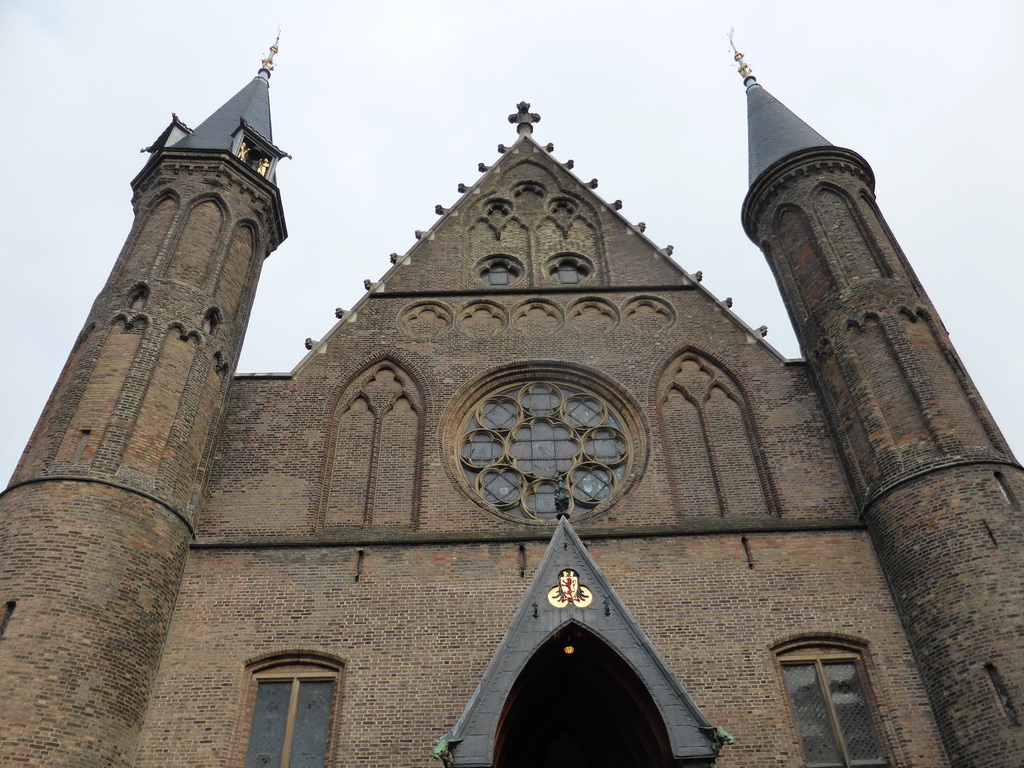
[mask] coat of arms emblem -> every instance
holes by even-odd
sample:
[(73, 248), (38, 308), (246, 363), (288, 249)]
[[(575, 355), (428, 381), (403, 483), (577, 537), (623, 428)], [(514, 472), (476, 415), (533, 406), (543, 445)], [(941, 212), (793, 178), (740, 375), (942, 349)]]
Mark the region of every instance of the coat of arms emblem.
[(579, 608), (586, 608), (593, 601), (593, 594), (591, 590), (580, 583), (578, 572), (572, 569), (564, 569), (559, 573), (558, 584), (548, 592), (548, 600), (555, 608), (563, 608), (570, 604), (574, 605)]

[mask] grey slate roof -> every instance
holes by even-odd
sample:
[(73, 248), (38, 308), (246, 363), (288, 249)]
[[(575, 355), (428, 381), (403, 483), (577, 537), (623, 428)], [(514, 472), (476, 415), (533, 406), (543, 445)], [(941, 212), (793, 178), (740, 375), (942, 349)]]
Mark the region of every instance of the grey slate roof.
[(255, 131), (269, 142), (273, 141), (272, 136), (269, 92), (269, 82), (264, 76), (258, 75), (196, 128), (192, 134), (183, 138), (175, 144), (175, 148), (190, 149), (216, 149), (228, 151), (232, 150), (232, 135), (239, 128), (240, 120), (243, 120)]
[[(590, 632), (614, 650), (636, 674), (654, 701), (664, 720), (676, 765), (707, 766), (712, 765), (718, 750), (706, 734), (711, 725), (677, 680), (623, 603), (567, 520), (563, 519), (557, 525), (544, 557), (485, 673), (455, 727), (443, 739), (454, 744), (453, 768), (480, 768), (492, 765), (494, 744), (500, 716), (511, 688), (533, 654), (559, 629), (574, 624)], [(583, 609), (569, 604), (559, 609), (548, 602), (548, 592), (559, 583), (559, 573), (566, 568), (576, 569), (580, 581), (593, 595), (593, 602)]]
[(780, 160), (796, 152), (816, 147), (828, 147), (833, 145), (798, 117), (756, 82), (747, 87), (749, 182), (751, 186), (763, 172)]

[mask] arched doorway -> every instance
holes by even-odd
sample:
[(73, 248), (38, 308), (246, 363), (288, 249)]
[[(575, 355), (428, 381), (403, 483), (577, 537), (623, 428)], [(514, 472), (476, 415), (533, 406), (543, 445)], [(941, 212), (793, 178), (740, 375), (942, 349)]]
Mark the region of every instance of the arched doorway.
[(570, 623), (560, 629), (534, 653), (509, 692), (497, 728), (493, 764), (495, 768), (663, 768), (670, 765), (671, 750), (665, 724), (645, 685), (629, 665), (606, 643), (579, 624)]

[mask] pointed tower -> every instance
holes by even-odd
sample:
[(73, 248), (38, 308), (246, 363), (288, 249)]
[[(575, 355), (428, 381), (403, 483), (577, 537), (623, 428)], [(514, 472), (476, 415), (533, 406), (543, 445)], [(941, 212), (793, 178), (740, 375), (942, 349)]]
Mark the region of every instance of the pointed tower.
[(1024, 477), (959, 359), (936, 312), (875, 204), (873, 173), (865, 160), (854, 152), (831, 145), (760, 86), (738, 53), (748, 101), (750, 189), (743, 206), (743, 223), (748, 236), (762, 249), (775, 275), (818, 388), (926, 686), (952, 766), (1019, 765), (1024, 761), (1024, 736), (1014, 707), (1024, 700), (1023, 531), (1018, 501), (1024, 497)]
[(7, 605), (0, 651), (5, 691), (0, 700), (0, 751), (6, 762), (36, 766), (126, 766), (131, 762), (193, 529), (192, 520), (233, 369), (243, 338), (263, 259), (287, 236), (274, 171), (284, 153), (272, 143), (268, 90), (276, 44), (254, 80), (192, 132), (176, 117), (149, 150), (153, 156), (132, 183), (135, 221), (125, 245), (95, 303), (7, 490), (0, 497), (0, 597)]

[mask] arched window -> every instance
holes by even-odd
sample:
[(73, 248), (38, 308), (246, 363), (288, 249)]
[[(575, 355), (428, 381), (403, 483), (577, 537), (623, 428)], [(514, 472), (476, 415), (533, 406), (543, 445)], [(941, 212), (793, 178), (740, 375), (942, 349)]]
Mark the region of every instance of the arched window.
[(583, 258), (573, 254), (561, 254), (551, 261), (548, 268), (549, 273), (555, 280), (563, 285), (575, 285), (584, 281), (590, 274), (592, 270), (590, 266)]
[(890, 766), (881, 742), (869, 691), (862, 648), (853, 643), (815, 640), (804, 640), (775, 650), (793, 713), (806, 764), (815, 768), (851, 768), (855, 766)]
[(138, 286), (129, 296), (127, 300), (127, 304), (130, 309), (137, 310), (142, 310), (144, 307), (149, 296), (149, 289), (145, 286)]
[(341, 669), (340, 662), (320, 656), (289, 655), (272, 658), (250, 666), (252, 713), (244, 768), (323, 768), (330, 753), (331, 725), (335, 718), (337, 690)]
[(216, 332), (220, 324), (220, 313), (216, 308), (212, 308), (204, 315), (203, 330), (206, 334), (211, 335)]
[(502, 288), (512, 284), (518, 279), (521, 273), (520, 267), (510, 258), (495, 257), (487, 260), (483, 265), (480, 271), (480, 278), (487, 285), (498, 288)]

